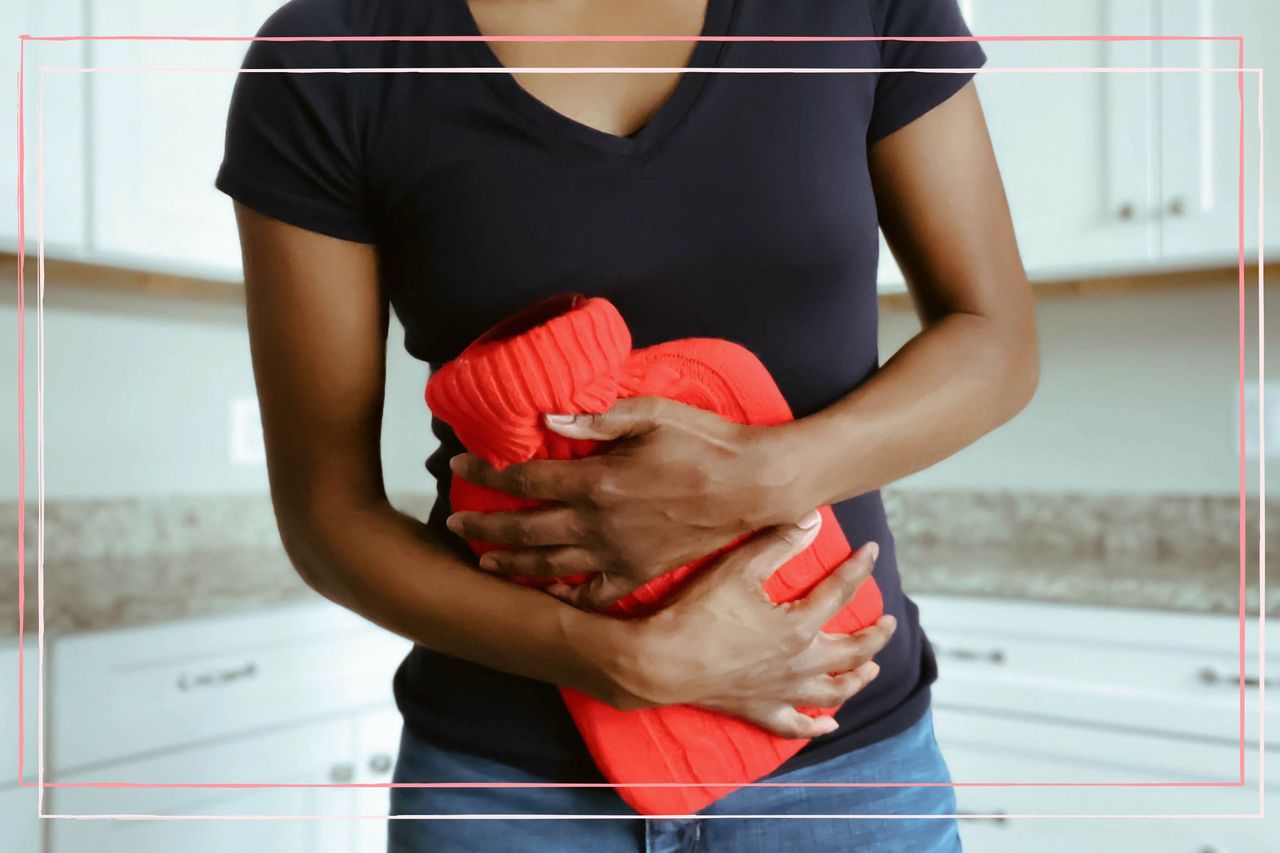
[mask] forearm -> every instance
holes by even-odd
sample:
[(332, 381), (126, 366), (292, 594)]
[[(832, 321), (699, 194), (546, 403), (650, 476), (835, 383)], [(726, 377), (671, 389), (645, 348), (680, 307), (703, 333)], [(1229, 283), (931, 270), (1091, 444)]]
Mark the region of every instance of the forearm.
[(944, 459), (1013, 417), (1030, 400), (1038, 378), (1036, 344), (1030, 324), (1005, 323), (977, 314), (957, 312), (944, 316), (913, 338), (866, 382), (829, 407), (779, 428), (779, 457), (787, 459), (793, 472), (792, 512), (839, 501), (870, 491)]
[(492, 668), (577, 689), (609, 702), (627, 701), (620, 691), (628, 649), (625, 625), (610, 618), (578, 610), (538, 590), (523, 587), (476, 569), (446, 545), (437, 531), (381, 501), (367, 505), (281, 516), (281, 528), (290, 557), (305, 580), (322, 595), (386, 628), (430, 648)]

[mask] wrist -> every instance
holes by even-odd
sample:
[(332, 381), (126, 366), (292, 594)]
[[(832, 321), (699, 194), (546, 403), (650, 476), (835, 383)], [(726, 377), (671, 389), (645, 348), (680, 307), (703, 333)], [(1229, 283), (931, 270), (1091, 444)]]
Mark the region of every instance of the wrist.
[(584, 665), (582, 690), (612, 706), (623, 710), (661, 704), (653, 698), (660, 693), (659, 680), (652, 664), (655, 659), (649, 649), (649, 635), (639, 628), (642, 620), (617, 619), (568, 607), (563, 623), (567, 645), (577, 653)]
[(793, 523), (810, 510), (831, 502), (822, 486), (823, 472), (833, 464), (823, 452), (828, 439), (815, 433), (812, 423), (807, 418), (756, 429), (754, 468), (762, 497), (766, 505), (762, 508), (760, 527), (775, 524)]

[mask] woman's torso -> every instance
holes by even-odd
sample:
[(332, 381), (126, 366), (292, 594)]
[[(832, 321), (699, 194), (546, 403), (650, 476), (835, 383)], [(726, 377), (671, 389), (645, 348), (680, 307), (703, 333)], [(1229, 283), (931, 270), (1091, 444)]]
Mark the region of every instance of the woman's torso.
[[(798, 418), (833, 404), (877, 370), (877, 215), (867, 164), (866, 139), (875, 104), (876, 73), (689, 73), (648, 92), (656, 112), (639, 107), (593, 118), (622, 130), (639, 119), (644, 125), (629, 137), (606, 132), (550, 108), (506, 73), (401, 73), (349, 75), (349, 129), (367, 212), (379, 245), (382, 279), (412, 355), (435, 366), (455, 356), (475, 335), (529, 302), (566, 289), (609, 298), (627, 320), (636, 347), (682, 337), (722, 337), (738, 342), (760, 356)], [(407, 724), (420, 735), (560, 777), (594, 778), (593, 769), (554, 686), (490, 670), (418, 647), (395, 676), (395, 692)], [(899, 629), (878, 657), (881, 675), (839, 711), (840, 729), (812, 743), (780, 770), (789, 770), (903, 730), (923, 714), (936, 669), (913, 604), (902, 594), (891, 534), (875, 491), (833, 507), (852, 546), (874, 538), (882, 548), (874, 574)], [(267, 25), (277, 32), (398, 36), (480, 34), (466, 0), (391, 0), (367, 5), (351, 0), (295, 0)], [(708, 0), (703, 35), (875, 35), (871, 5), (859, 0)], [(691, 68), (876, 68), (877, 42), (702, 42), (683, 50)], [(352, 67), (497, 68), (500, 61), (485, 43), (416, 41), (351, 42), (340, 55)], [(448, 495), (448, 458), (463, 449), (445, 424), (431, 422), (441, 444), (425, 465), (441, 497)], [(438, 501), (430, 522), (441, 525), (448, 508)]]

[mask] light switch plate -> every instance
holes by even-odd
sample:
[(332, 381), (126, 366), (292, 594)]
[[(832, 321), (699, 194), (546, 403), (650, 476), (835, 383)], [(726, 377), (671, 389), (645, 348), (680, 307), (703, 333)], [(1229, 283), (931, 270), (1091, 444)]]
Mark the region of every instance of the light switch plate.
[(229, 411), (229, 456), (231, 464), (238, 466), (265, 466), (265, 449), (259, 409), (256, 397), (236, 397), (231, 400)]
[[(1267, 382), (1260, 384), (1257, 379), (1247, 379), (1244, 388), (1244, 414), (1245, 451), (1246, 457), (1256, 459), (1264, 447), (1268, 459), (1280, 457), (1280, 382)], [(1234, 420), (1236, 431), (1236, 445), (1239, 450), (1239, 405), (1236, 399), (1233, 406), (1238, 416)], [(1265, 424), (1261, 424), (1259, 414), (1265, 405)], [(1265, 426), (1265, 441), (1259, 442), (1260, 430)]]

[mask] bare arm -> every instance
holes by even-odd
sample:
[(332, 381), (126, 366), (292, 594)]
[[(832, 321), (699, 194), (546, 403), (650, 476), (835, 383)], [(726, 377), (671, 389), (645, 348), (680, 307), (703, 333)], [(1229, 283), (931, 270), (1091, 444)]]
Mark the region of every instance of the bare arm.
[(803, 545), (801, 529), (787, 524), (761, 543), (717, 564), (715, 582), (696, 583), (659, 617), (624, 622), (574, 608), (553, 597), (476, 570), (442, 540), (440, 532), (393, 508), (385, 495), (379, 450), (388, 309), (379, 288), (375, 248), (298, 229), (237, 204), (246, 282), (250, 344), (264, 428), (271, 493), (285, 549), (302, 577), (319, 593), (382, 626), (433, 649), (489, 667), (576, 688), (621, 708), (690, 702), (735, 713), (788, 736), (812, 736), (830, 730), (831, 722), (799, 715), (792, 705), (836, 706), (876, 674), (869, 657), (883, 646), (894, 627), (891, 619), (854, 637), (820, 634), (820, 626), (846, 602), (871, 568), (874, 548), (852, 559), (798, 606), (776, 609), (762, 592), (761, 580)]
[(425, 524), (395, 509), (388, 503), (382, 479), (379, 450), (388, 312), (379, 290), (374, 247), (314, 234), (236, 205), (244, 258), (252, 358), (264, 429), (271, 493), (284, 546), (303, 578), (321, 594), (400, 634), (438, 650), (523, 675), (572, 685), (595, 695), (612, 695), (599, 654), (609, 626), (543, 595), (474, 571)]
[(954, 96), (910, 124), (870, 146), (869, 163), (884, 233), (905, 277), (923, 327), (875, 376), (829, 408), (785, 426), (779, 433), (792, 449), (782, 457), (798, 461), (792, 486), (800, 496), (790, 509), (838, 501), (870, 490), (924, 468), (952, 454), (1011, 418), (1029, 402), (1039, 379), (1033, 299), (1020, 258), (1003, 187), (975, 86), (971, 81)]

